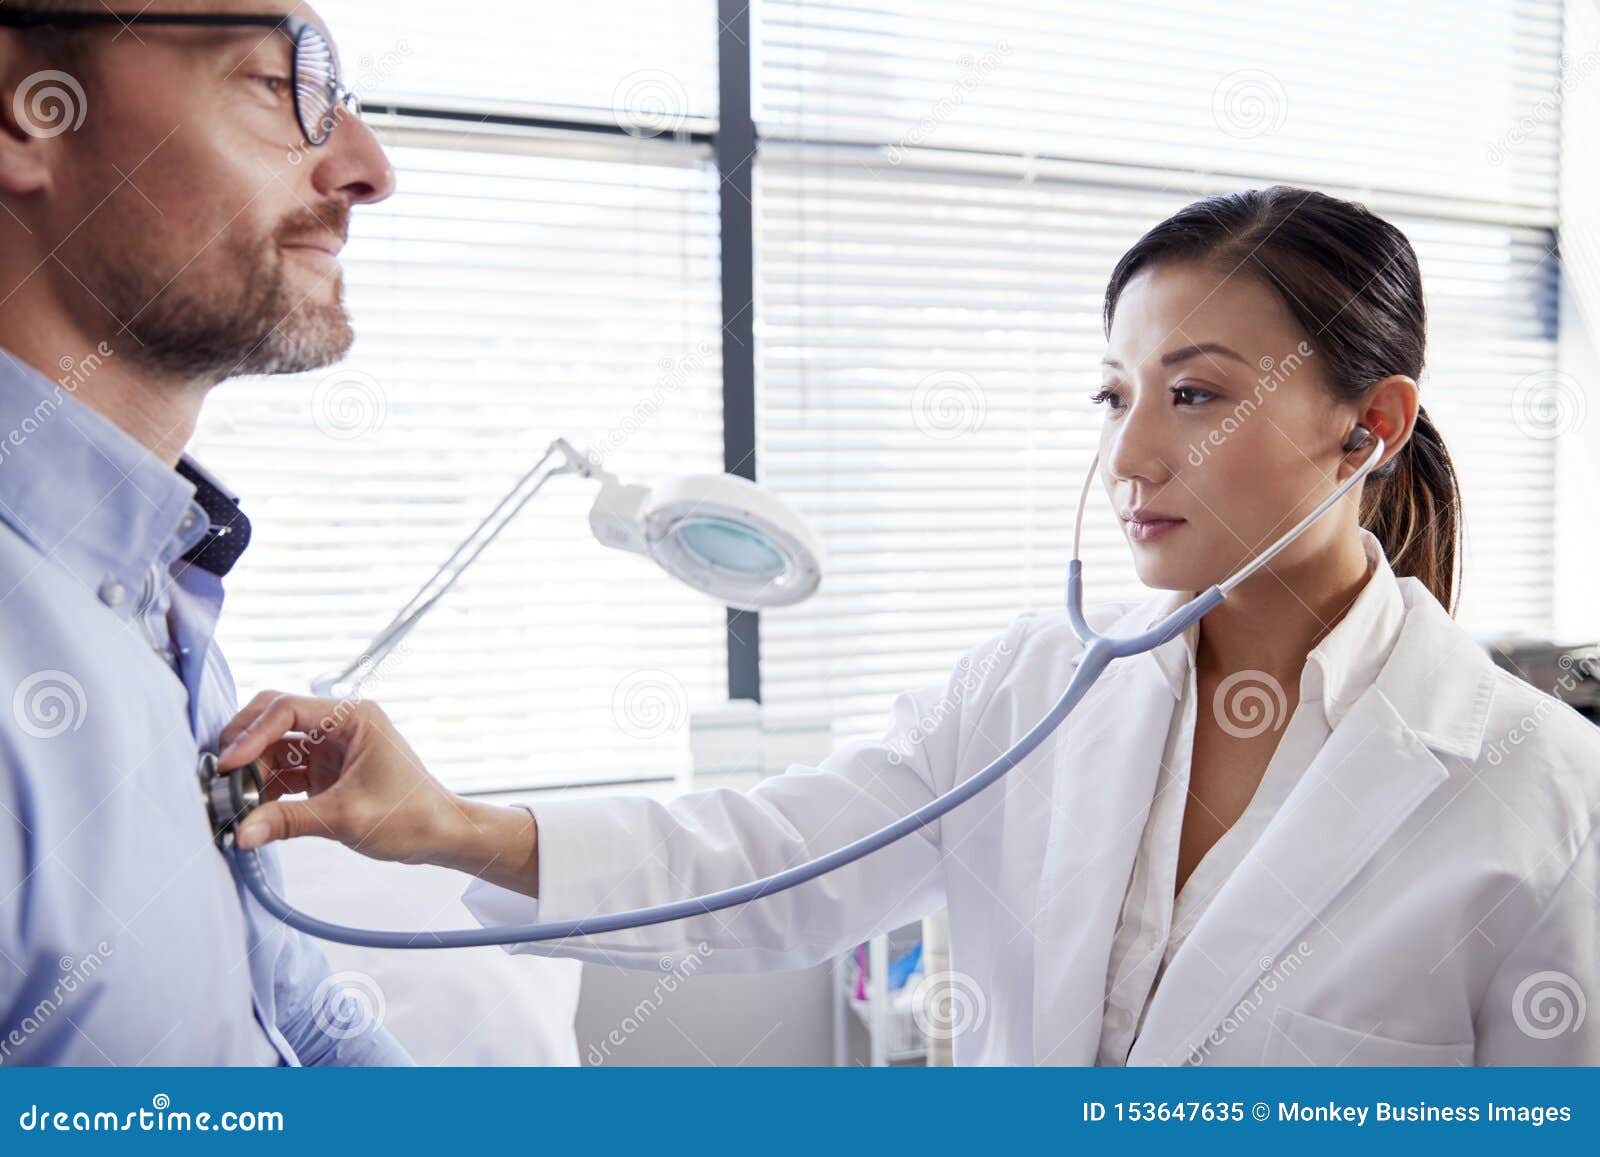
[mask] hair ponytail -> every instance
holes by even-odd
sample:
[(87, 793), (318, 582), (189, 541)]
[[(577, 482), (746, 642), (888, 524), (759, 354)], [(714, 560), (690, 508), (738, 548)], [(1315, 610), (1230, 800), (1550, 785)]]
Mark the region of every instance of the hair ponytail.
[(1395, 574), (1416, 577), (1453, 616), (1455, 609), (1458, 546), (1461, 538), (1461, 513), (1458, 481), (1450, 455), (1430, 417), (1419, 407), (1411, 436), (1394, 457), (1366, 478), (1361, 502), (1360, 523), (1379, 539)]

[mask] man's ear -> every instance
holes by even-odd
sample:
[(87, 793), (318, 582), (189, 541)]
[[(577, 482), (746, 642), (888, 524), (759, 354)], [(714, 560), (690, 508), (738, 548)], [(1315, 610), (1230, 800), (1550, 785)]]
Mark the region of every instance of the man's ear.
[(0, 194), (22, 197), (50, 189), (54, 161), (60, 150), (56, 139), (78, 130), (87, 114), (87, 99), (82, 81), (66, 72), (43, 65), (36, 54), (24, 54), (16, 31), (0, 28)]

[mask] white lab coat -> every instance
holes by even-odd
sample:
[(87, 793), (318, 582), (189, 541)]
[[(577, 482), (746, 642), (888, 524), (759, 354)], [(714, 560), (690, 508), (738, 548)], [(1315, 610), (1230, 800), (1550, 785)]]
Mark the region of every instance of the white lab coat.
[[(1498, 669), (1415, 578), (1398, 579), (1407, 609), (1391, 658), (1347, 714), (1175, 954), (1156, 991), (1128, 1064), (1600, 1065), (1600, 731), (1570, 708)], [(1059, 730), (1005, 778), (934, 825), (833, 874), (742, 907), (657, 927), (509, 949), (656, 970), (693, 956), (702, 972), (797, 968), (825, 961), (862, 939), (947, 905), (957, 1012), (955, 1063), (1092, 1065), (1101, 1033), (1110, 946), (1154, 788), (1173, 702), (1153, 655), (1115, 661)], [(723, 889), (811, 858), (890, 822), (982, 768), (1043, 716), (1067, 682), (1082, 648), (1062, 611), (1026, 612), (1006, 631), (968, 652), (947, 683), (898, 696), (884, 738), (842, 746), (816, 767), (795, 765), (746, 792), (713, 788), (663, 803), (622, 795), (535, 803), (540, 839), (540, 901), (476, 881), (463, 899), (483, 924), (575, 918)], [(1095, 628), (1122, 635), (1152, 624), (1174, 600), (1170, 595), (1090, 610)]]

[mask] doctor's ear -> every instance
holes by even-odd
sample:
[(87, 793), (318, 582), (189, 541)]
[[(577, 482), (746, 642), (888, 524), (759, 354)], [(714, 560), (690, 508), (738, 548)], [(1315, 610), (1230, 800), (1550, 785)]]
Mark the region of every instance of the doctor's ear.
[(1407, 375), (1395, 374), (1382, 379), (1369, 388), (1360, 400), (1355, 414), (1356, 422), (1341, 447), (1343, 453), (1361, 452), (1375, 445), (1375, 436), (1384, 441), (1384, 459), (1373, 472), (1373, 476), (1385, 476), (1397, 469), (1399, 456), (1410, 437), (1419, 412), (1417, 382)]

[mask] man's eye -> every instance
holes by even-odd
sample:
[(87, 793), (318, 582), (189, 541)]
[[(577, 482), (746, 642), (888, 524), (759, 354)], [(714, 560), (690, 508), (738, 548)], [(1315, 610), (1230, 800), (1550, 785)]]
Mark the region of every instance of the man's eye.
[(254, 78), (258, 81), (274, 96), (280, 96), (287, 92), (291, 83), (290, 78), (284, 76), (270, 75), (262, 75)]

